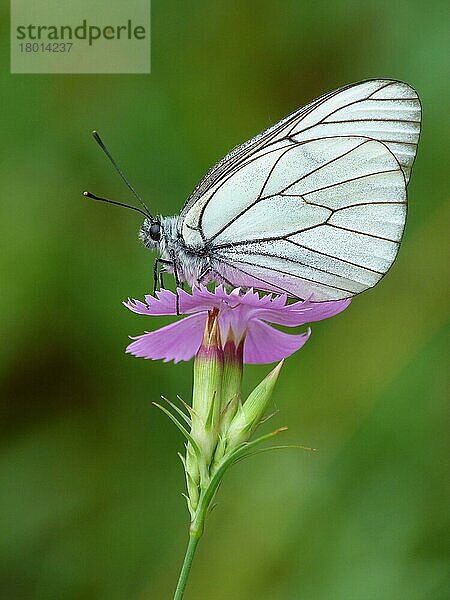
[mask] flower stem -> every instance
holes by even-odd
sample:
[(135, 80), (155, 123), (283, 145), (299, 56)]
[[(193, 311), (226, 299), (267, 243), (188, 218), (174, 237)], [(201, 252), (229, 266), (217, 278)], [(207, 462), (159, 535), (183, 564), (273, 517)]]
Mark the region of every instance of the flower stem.
[(174, 600), (182, 600), (186, 586), (188, 577), (189, 575), (197, 545), (201, 535), (197, 534), (191, 533), (189, 538), (189, 542), (187, 548), (182, 568), (180, 574), (176, 589), (174, 596)]
[(207, 513), (219, 484), (223, 476), (223, 470), (214, 476), (209, 483), (206, 489), (201, 492), (198, 506), (191, 521), (189, 532), (189, 541), (176, 589), (174, 597), (174, 600), (182, 600), (186, 586), (187, 581), (191, 568), (194, 556), (198, 542), (202, 535), (204, 530), (204, 524)]
[(203, 533), (205, 519), (214, 497), (221, 482), (226, 470), (239, 459), (247, 455), (256, 446), (263, 442), (268, 440), (288, 428), (282, 427), (249, 442), (242, 444), (232, 452), (231, 452), (219, 462), (206, 488), (201, 491), (198, 506), (192, 519), (190, 527), (190, 537), (179, 579), (173, 600), (182, 600), (186, 586), (197, 544)]

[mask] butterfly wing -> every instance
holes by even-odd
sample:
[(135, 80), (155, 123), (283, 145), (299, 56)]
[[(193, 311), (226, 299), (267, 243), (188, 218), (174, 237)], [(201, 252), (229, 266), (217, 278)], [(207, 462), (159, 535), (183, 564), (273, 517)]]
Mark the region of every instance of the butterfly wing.
[(207, 246), (214, 276), (235, 286), (252, 286), (271, 291), (286, 292), (293, 296), (323, 300), (352, 296), (374, 285), (390, 267), (396, 255), (406, 216), (406, 183), (414, 159), (420, 125), (420, 104), (413, 89), (400, 82), (374, 80), (342, 88), (318, 99), (233, 151), (209, 172), (193, 192), (181, 215), (181, 233), (187, 246), (197, 250)]
[(205, 234), (212, 253), (216, 273), (234, 286), (250, 286), (318, 301), (350, 297), (375, 285), (392, 264), (397, 253), (406, 217), (406, 193), (404, 175), (395, 157), (383, 143), (366, 138), (336, 137), (299, 143), (272, 156), (273, 166), (268, 177), (264, 180), (257, 166), (264, 158), (243, 167), (240, 172), (250, 185), (242, 185), (224, 225), (211, 217), (224, 201), (219, 191), (207, 206), (204, 215)]
[(183, 217), (196, 201), (202, 196), (216, 183), (262, 149), (289, 137), (306, 140), (328, 134), (333, 131), (332, 135), (362, 135), (385, 142), (397, 157), (408, 179), (415, 155), (420, 131), (421, 109), (420, 101), (415, 90), (406, 83), (394, 80), (379, 79), (364, 81), (337, 89), (322, 96), (294, 112), (253, 138), (236, 147), (208, 171), (189, 197), (182, 211)]
[(303, 141), (335, 135), (348, 136), (358, 135), (381, 141), (386, 144), (397, 159), (403, 170), (408, 181), (416, 153), (420, 133), (421, 105), (415, 90), (403, 82), (388, 80), (372, 80), (353, 85), (336, 91), (317, 104), (303, 116), (292, 127), (289, 134), (294, 141)]

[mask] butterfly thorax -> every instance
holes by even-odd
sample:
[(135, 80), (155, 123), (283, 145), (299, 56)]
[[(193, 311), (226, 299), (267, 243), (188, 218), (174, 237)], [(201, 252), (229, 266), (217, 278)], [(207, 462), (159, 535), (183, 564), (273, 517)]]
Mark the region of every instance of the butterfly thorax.
[[(202, 255), (196, 251), (187, 247), (179, 232), (179, 216), (173, 216), (169, 217), (160, 217), (155, 221), (145, 220), (139, 233), (139, 237), (147, 248), (152, 249), (159, 250), (161, 262), (163, 262), (165, 271), (176, 274), (180, 282), (186, 282), (191, 286), (200, 282), (203, 273), (208, 272), (208, 260), (206, 256)], [(156, 231), (155, 223), (159, 225), (158, 235), (155, 235)]]

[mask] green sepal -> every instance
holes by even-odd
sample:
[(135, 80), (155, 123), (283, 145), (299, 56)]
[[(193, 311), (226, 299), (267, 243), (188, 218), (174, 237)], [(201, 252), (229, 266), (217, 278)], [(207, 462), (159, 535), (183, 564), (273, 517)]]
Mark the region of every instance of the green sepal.
[(154, 401), (153, 404), (165, 413), (174, 423), (177, 427), (190, 443), (198, 459), (202, 458), (201, 457), (201, 452), (199, 447), (195, 441), (189, 433), (185, 428), (176, 418), (173, 414), (164, 407)]
[(310, 452), (315, 452), (316, 449), (302, 445), (292, 444), (286, 445), (276, 445), (258, 449), (247, 453), (238, 459), (236, 461), (234, 464), (249, 457), (257, 455), (266, 452), (274, 450), (289, 449), (301, 449)]
[(234, 461), (259, 444), (275, 436), (281, 432), (287, 430), (287, 427), (281, 427), (269, 433), (259, 437), (251, 441), (242, 443), (233, 450), (225, 455), (220, 461), (213, 466), (213, 477), (211, 482), (219, 471), (223, 473), (227, 470), (226, 469), (234, 464)]
[(187, 404), (177, 393), (177, 398), (186, 409), (191, 416), (191, 418), (195, 416), (195, 417), (199, 416), (197, 414), (189, 404)]
[(256, 429), (260, 424), (268, 404), (271, 398), (283, 361), (281, 361), (263, 380), (250, 394), (244, 404), (239, 404), (237, 411), (226, 432), (224, 438), (226, 447), (225, 452), (232, 450), (248, 440)]
[(177, 452), (177, 454), (179, 457), (182, 463), (184, 469), (186, 472), (186, 461), (184, 456), (179, 452)]
[(189, 512), (191, 515), (191, 517), (193, 517), (195, 513), (195, 510), (192, 508), (190, 499), (189, 499), (188, 495), (182, 492), (181, 495), (185, 498)]
[(191, 419), (178, 407), (164, 396), (160, 397), (167, 402), (183, 419), (190, 427), (191, 425)]
[(211, 430), (215, 425), (215, 417), (217, 413), (217, 410), (215, 405), (216, 401), (217, 391), (215, 390), (213, 394), (213, 397), (209, 407), (209, 412), (208, 412), (206, 420), (204, 424), (206, 430)]

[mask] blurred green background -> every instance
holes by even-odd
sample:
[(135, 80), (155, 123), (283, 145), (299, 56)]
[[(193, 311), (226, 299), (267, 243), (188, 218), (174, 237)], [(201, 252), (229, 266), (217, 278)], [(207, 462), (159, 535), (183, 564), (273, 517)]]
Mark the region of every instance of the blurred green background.
[[(419, 600), (448, 598), (448, 444), (446, 414), (447, 289), (448, 261), (444, 247), (448, 232), (445, 134), (448, 112), (446, 73), (446, 3), (437, 1), (324, 2), (274, 1), (183, 2), (153, 1), (152, 75), (94, 76), (9, 75), (8, 7), (2, 5), (0, 262), (2, 283), (0, 291), (1, 324), (0, 597), (9, 600), (157, 600), (171, 597), (185, 547), (188, 517), (181, 494), (185, 480), (175, 452), (182, 449), (182, 439), (166, 418), (150, 405), (161, 395), (190, 397), (191, 365), (153, 363), (123, 355), (128, 336), (152, 327), (148, 320), (128, 312), (120, 303), (128, 296), (140, 297), (152, 288), (151, 257), (136, 239), (139, 220), (134, 214), (84, 201), (83, 188), (126, 201), (130, 196), (91, 139), (89, 130), (97, 128), (154, 212), (176, 214), (202, 174), (229, 149), (320, 94), (347, 83), (371, 77), (399, 78), (410, 83), (419, 91), (424, 107), (423, 133), (409, 191), (410, 208), (403, 246), (394, 268), (378, 287), (355, 300), (346, 313), (313, 326), (313, 336), (304, 349), (287, 361), (276, 394), (278, 414), (272, 424), (290, 425), (284, 440), (315, 446), (319, 452), (266, 454), (238, 465), (226, 478), (199, 549), (186, 597), (193, 600)], [(255, 384), (268, 367), (248, 367), (245, 388)]]

